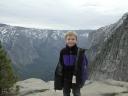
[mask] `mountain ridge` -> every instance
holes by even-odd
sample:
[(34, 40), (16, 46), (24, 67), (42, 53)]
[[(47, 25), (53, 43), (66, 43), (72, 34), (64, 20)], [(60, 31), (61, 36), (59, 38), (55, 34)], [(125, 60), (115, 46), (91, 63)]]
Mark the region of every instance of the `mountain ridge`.
[[(21, 27), (16, 27), (3, 24), (1, 24), (0, 31), (0, 39), (2, 42), (2, 44), (6, 50), (10, 57), (13, 62), (13, 66), (16, 71), (21, 79), (26, 79), (31, 77), (40, 78), (47, 80), (53, 79), (54, 70), (57, 63), (58, 58), (60, 49), (65, 46), (64, 39), (64, 34), (69, 30), (54, 30), (32, 29)], [(91, 30), (76, 30), (80, 38), (79, 39), (79, 46), (82, 46), (88, 48), (89, 44), (88, 37), (89, 32), (93, 31)], [(87, 45), (82, 45), (85, 43)]]
[(127, 71), (128, 65), (127, 67), (128, 61), (128, 54), (127, 56), (128, 52), (127, 50), (128, 46), (128, 14), (126, 14), (128, 13), (124, 14), (122, 18), (123, 18), (123, 21), (119, 27), (117, 28), (116, 29), (108, 39), (106, 42), (104, 42), (102, 47), (99, 53), (96, 57), (94, 61), (91, 63), (90, 68), (90, 78), (96, 80), (105, 79), (109, 79), (107, 78), (111, 79), (123, 81), (128, 81), (127, 75)]

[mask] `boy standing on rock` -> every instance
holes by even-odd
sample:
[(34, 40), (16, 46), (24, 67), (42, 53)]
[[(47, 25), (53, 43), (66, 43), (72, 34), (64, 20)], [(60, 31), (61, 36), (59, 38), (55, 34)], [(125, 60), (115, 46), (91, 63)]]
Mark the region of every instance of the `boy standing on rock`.
[(88, 63), (85, 53), (85, 49), (81, 48), (77, 46), (77, 34), (74, 32), (67, 32), (65, 36), (66, 47), (65, 45), (65, 47), (61, 49), (60, 54), (59, 61), (56, 68), (55, 72), (54, 83), (54, 89), (57, 90), (62, 90), (63, 88), (63, 96), (70, 96), (71, 88), (72, 90), (72, 92), (74, 96), (81, 96), (80, 89), (81, 88), (83, 87), (85, 82), (87, 78), (87, 71)]

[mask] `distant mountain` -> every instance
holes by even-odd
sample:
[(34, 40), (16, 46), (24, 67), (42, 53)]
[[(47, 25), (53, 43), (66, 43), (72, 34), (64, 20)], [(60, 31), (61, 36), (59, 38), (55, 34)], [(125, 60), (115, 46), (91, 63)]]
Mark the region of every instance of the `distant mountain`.
[[(0, 24), (0, 40), (1, 40), (3, 45), (10, 57), (13, 62), (13, 67), (14, 67), (17, 74), (19, 75), (20, 79), (25, 79), (34, 77), (36, 78), (40, 78), (44, 80), (49, 80), (53, 79), (53, 75), (54, 73), (55, 67), (58, 61), (59, 52), (61, 48), (65, 46), (64, 39), (64, 33), (70, 30), (53, 30), (41, 29), (27, 28), (15, 26), (12, 26), (4, 24)], [(88, 41), (88, 37), (89, 33), (93, 30), (75, 30), (78, 34), (79, 37), (78, 46), (89, 49), (88, 48), (90, 47), (90, 41)]]
[[(95, 35), (95, 33), (93, 33), (95, 38), (93, 46), (90, 48), (90, 52), (94, 49), (96, 48), (97, 53), (96, 51), (95, 53), (91, 52), (97, 57), (93, 58), (93, 59), (90, 65), (90, 79), (98, 80), (107, 79), (113, 79), (123, 81), (128, 81), (128, 62), (128, 13), (125, 13), (122, 18), (116, 23), (109, 26), (110, 28), (105, 29), (108, 31), (106, 31), (108, 35), (106, 36), (107, 40), (106, 38), (105, 40), (105, 34), (100, 36), (101, 38), (102, 39), (98, 39)], [(110, 35), (108, 34), (109, 32), (110, 34)], [(99, 40), (96, 40), (97, 39)]]
[[(61, 48), (65, 46), (64, 39), (64, 33), (70, 30), (55, 30), (41, 29), (27, 28), (15, 26), (12, 26), (4, 24), (0, 24), (0, 40), (1, 40), (4, 47), (7, 51), (9, 55), (13, 62), (13, 66), (15, 70), (20, 77), (20, 79), (35, 78), (40, 78), (44, 80), (51, 80), (53, 79), (55, 67), (58, 61), (59, 52)], [(127, 40), (128, 27), (127, 22), (128, 24), (128, 13), (126, 13), (119, 21), (113, 24), (100, 28), (97, 30), (73, 30), (76, 31), (79, 37), (78, 44), (78, 46), (88, 49), (88, 51), (86, 51), (87, 56), (89, 60), (89, 79), (102, 79), (111, 78), (113, 79), (127, 81), (127, 74), (128, 72), (126, 71), (128, 62), (128, 54), (127, 50), (128, 46), (128, 38)]]

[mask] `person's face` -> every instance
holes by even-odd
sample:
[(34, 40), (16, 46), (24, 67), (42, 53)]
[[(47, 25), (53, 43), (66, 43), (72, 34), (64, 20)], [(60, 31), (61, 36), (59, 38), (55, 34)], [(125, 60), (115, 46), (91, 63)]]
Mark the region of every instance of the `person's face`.
[(66, 44), (70, 47), (74, 46), (77, 42), (76, 37), (74, 36), (67, 36), (65, 40)]

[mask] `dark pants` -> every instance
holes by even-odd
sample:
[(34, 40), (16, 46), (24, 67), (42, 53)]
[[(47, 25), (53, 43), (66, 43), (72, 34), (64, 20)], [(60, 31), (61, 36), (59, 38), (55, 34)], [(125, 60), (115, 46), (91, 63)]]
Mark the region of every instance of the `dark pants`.
[(73, 96), (81, 96), (80, 90), (80, 86), (79, 88), (76, 84), (72, 84), (72, 82), (64, 82), (63, 95), (64, 96), (70, 96), (71, 88), (72, 90)]

